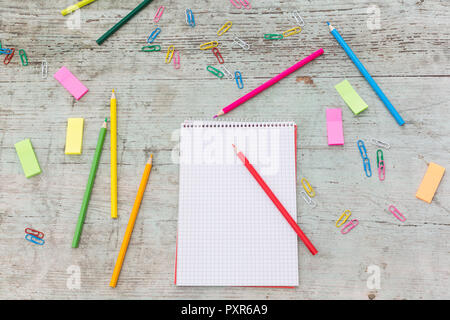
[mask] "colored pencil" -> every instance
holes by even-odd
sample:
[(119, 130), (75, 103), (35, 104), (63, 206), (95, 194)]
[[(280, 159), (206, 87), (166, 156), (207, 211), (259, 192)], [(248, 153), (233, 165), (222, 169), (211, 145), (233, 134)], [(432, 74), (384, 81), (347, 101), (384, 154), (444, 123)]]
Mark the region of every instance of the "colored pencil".
[(110, 131), (111, 139), (111, 218), (117, 218), (117, 157), (117, 102), (114, 90), (112, 90), (112, 94), (110, 102), (110, 109), (111, 127)]
[(319, 253), (307, 237), (302, 231), (298, 225), (281, 203), (265, 182), (252, 165), (242, 152), (237, 150), (236, 146), (233, 143), (233, 147), (237, 155), (242, 162), (258, 183), (280, 212), (297, 234), (298, 236), (313, 255)]
[(61, 14), (64, 16), (70, 13), (79, 9), (84, 6), (89, 4), (95, 1), (96, 0), (84, 0), (72, 5), (61, 11)]
[(240, 98), (226, 107), (221, 110), (218, 114), (213, 117), (216, 118), (225, 114), (244, 103), (260, 93), (300, 68), (323, 54), (324, 50), (322, 48), (312, 54), (281, 73), (263, 84), (257, 88)]
[(151, 155), (146, 165), (140, 184), (138, 191), (132, 210), (121, 247), (119, 253), (114, 269), (110, 283), (110, 287), (116, 287), (118, 279), (123, 263), (128, 246), (135, 223), (139, 210), (140, 206), (147, 184), (152, 166), (152, 161), (153, 155)]
[(107, 129), (107, 120), (106, 118), (100, 130), (96, 148), (90, 171), (90, 172), (83, 199), (78, 220), (77, 223), (73, 240), (72, 244), (72, 248), (78, 248), (82, 230), (84, 223), (91, 194), (93, 188), (94, 182), (96, 175), (103, 146), (106, 134)]
[(402, 126), (405, 122), (381, 89), (357, 57), (352, 50), (345, 41), (337, 30), (328, 22), (327, 23), (331, 33), (342, 47), (349, 57), (365, 78), (375, 92), (384, 104), (399, 125)]
[(96, 41), (98, 45), (100, 45), (114, 33), (119, 29), (138, 13), (149, 4), (154, 0), (145, 0), (141, 3), (126, 16), (122, 19), (99, 38)]

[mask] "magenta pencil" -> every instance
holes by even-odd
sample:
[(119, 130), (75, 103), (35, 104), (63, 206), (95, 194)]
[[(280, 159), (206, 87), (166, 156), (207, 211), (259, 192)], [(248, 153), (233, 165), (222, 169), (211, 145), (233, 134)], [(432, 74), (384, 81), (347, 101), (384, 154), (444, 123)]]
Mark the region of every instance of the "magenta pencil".
[(273, 78), (269, 80), (260, 86), (237, 100), (221, 110), (218, 114), (214, 116), (214, 118), (218, 117), (227, 113), (239, 106), (268, 88), (287, 76), (294, 72), (300, 68), (323, 54), (324, 50), (322, 48), (317, 51), (313, 53), (309, 56), (300, 61), (294, 65)]

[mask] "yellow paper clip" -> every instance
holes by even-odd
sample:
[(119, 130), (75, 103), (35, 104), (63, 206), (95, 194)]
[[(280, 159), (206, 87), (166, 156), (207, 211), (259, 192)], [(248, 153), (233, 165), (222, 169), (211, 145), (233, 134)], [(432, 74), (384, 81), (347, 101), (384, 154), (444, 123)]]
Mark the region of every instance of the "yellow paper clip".
[(174, 54), (175, 48), (172, 44), (171, 46), (169, 46), (165, 60), (165, 63), (168, 64), (171, 62)]
[(222, 36), (224, 34), (231, 28), (232, 24), (232, 22), (231, 21), (227, 21), (217, 32), (218, 37), (219, 36)]
[(287, 30), (284, 32), (283, 31), (283, 35), (284, 37), (288, 37), (295, 34), (299, 33), (303, 30), (302, 29), (301, 27), (294, 27), (294, 28)]
[[(341, 227), (347, 220), (351, 215), (351, 211), (349, 210), (344, 211), (343, 213), (340, 217), (336, 222), (336, 224), (335, 224), (337, 228)], [(341, 219), (342, 219), (344, 218), (344, 219), (342, 222)], [(338, 226), (339, 221), (340, 223)]]
[(315, 192), (313, 188), (305, 178), (302, 178), (301, 181), (303, 187), (310, 197), (314, 197), (315, 196)]
[(212, 42), (208, 42), (200, 45), (200, 50), (206, 50), (211, 49), (218, 46), (218, 42), (216, 41), (210, 41)]

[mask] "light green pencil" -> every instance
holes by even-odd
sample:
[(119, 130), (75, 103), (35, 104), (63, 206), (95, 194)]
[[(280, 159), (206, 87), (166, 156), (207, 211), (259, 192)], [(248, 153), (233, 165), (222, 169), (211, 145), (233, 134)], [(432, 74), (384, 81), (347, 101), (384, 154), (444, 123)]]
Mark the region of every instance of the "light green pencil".
[(72, 244), (72, 248), (78, 248), (82, 230), (84, 223), (89, 202), (94, 182), (96, 175), (104, 142), (106, 134), (107, 129), (107, 120), (106, 118), (100, 131), (95, 152), (87, 184), (83, 199), (82, 205), (78, 219)]

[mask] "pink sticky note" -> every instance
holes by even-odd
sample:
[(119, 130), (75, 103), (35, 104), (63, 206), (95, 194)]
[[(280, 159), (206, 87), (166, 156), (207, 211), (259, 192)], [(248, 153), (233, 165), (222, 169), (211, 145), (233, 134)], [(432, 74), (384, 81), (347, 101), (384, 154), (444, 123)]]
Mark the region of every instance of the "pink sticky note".
[(67, 90), (78, 100), (88, 92), (88, 88), (83, 85), (67, 68), (63, 66), (53, 75), (55, 79), (59, 81), (62, 86)]
[(343, 145), (344, 143), (343, 127), (342, 118), (342, 109), (338, 108), (331, 109), (327, 107), (326, 112), (327, 127), (328, 141), (328, 145)]

